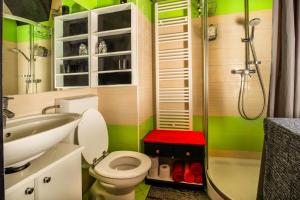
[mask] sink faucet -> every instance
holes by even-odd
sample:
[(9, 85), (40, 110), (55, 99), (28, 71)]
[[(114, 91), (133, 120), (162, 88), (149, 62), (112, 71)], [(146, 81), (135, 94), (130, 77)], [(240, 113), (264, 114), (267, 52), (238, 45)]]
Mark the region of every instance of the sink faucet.
[(43, 108), (42, 113), (42, 114), (46, 114), (47, 111), (51, 109), (61, 108), (60, 107), (60, 105), (52, 105), (54, 106), (50, 106)]
[(13, 118), (15, 115), (15, 113), (14, 113), (8, 109), (8, 101), (14, 99), (13, 97), (3, 97), (2, 100), (2, 115), (3, 125), (4, 129), (6, 126), (6, 122), (7, 118)]

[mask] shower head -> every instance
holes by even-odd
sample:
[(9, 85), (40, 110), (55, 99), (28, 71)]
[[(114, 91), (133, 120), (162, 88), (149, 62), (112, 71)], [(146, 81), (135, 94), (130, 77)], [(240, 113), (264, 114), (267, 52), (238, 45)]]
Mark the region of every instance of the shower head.
[(255, 27), (259, 25), (261, 21), (261, 19), (259, 18), (255, 18), (249, 21), (249, 26), (251, 26), (252, 27), (251, 32), (251, 38), (253, 41), (254, 37)]
[(21, 53), (21, 55), (23, 55), (25, 59), (29, 62), (31, 61), (30, 58), (27, 57), (24, 52), (17, 48), (14, 48), (10, 49), (12, 52), (17, 53)]
[(255, 18), (249, 21), (249, 26), (254, 27), (260, 24), (261, 20), (260, 18)]

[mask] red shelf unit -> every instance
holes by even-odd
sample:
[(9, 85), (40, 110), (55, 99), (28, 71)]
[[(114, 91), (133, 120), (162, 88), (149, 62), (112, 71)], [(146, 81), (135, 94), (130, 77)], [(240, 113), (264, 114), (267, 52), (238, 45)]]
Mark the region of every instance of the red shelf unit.
[[(204, 167), (204, 160), (205, 154), (204, 150), (206, 143), (205, 138), (203, 132), (189, 131), (158, 130), (154, 130), (147, 134), (143, 140), (144, 142), (144, 151), (147, 155), (173, 159), (178, 160), (182, 160), (187, 161), (191, 160), (195, 161), (200, 161)], [(162, 180), (158, 178), (148, 177), (146, 179), (146, 184), (157, 185), (166, 185), (174, 187), (195, 188), (205, 188), (205, 170), (203, 170), (203, 183), (199, 184), (191, 183), (179, 182), (175, 182), (171, 180)]]

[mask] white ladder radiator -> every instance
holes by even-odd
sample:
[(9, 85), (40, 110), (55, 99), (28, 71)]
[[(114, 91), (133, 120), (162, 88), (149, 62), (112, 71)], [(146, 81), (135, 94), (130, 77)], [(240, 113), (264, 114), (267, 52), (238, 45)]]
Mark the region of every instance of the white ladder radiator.
[[(192, 130), (192, 120), (193, 116), (192, 107), (192, 58), (191, 25), (191, 4), (190, 0), (177, 0), (175, 1), (158, 1), (155, 5), (155, 48), (156, 70), (156, 128), (163, 130)], [(182, 13), (181, 15), (173, 17), (166, 17), (171, 16), (175, 13)]]

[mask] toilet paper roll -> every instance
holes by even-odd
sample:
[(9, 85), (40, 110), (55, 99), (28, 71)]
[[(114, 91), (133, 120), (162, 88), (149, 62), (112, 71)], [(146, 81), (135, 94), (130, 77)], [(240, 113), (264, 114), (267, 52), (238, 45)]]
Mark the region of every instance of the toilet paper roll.
[(150, 157), (151, 161), (151, 165), (152, 163), (151, 168), (152, 169), (157, 169), (158, 171), (159, 165), (159, 157)]
[(170, 166), (167, 164), (162, 164), (161, 166), (160, 164), (159, 171), (159, 176), (161, 179), (168, 180), (170, 179)]
[(157, 178), (158, 176), (158, 167), (156, 168), (151, 168), (148, 173), (148, 176), (151, 178)]

